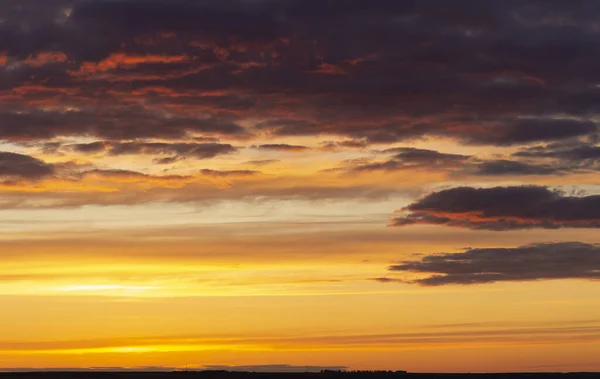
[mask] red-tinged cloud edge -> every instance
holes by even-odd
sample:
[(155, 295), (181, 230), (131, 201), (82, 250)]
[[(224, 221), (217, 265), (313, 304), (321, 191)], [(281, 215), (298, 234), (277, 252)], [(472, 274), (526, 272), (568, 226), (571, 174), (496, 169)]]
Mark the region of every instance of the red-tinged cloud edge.
[[(62, 136), (94, 136), (108, 139), (165, 138), (178, 139), (195, 133), (247, 139), (258, 134), (272, 136), (342, 136), (368, 144), (386, 144), (426, 137), (448, 138), (469, 144), (507, 146), (593, 137), (597, 133), (598, 87), (590, 84), (598, 82), (598, 45), (594, 43), (595, 21), (589, 17), (599, 6), (590, 0), (580, 7), (531, 0), (481, 4), (468, 0), (423, 2), (382, 0), (325, 4), (315, 0), (298, 0), (238, 2), (139, 1), (77, 2), (65, 17), (64, 4), (49, 5), (41, 0), (26, 13), (11, 4), (0, 5), (0, 15), (5, 21), (0, 29), (0, 118), (0, 140), (40, 140)], [(571, 59), (575, 56), (587, 56), (585, 60)]]
[(600, 196), (572, 196), (540, 186), (516, 186), (512, 187), (478, 188), (462, 187), (432, 193), (404, 208), (392, 222), (392, 226), (402, 227), (414, 225), (439, 225), (481, 230), (493, 230), (497, 231), (539, 228), (551, 229), (566, 228), (600, 228)]

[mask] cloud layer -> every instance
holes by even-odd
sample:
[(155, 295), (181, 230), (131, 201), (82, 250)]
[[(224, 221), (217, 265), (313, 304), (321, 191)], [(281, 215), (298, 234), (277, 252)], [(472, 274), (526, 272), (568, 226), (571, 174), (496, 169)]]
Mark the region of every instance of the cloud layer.
[[(422, 274), (429, 274), (430, 276), (414, 280), (411, 282), (427, 286), (436, 286), (453, 284), (466, 285), (498, 282), (505, 281), (522, 281), (564, 279), (583, 279), (596, 280), (600, 279), (600, 245), (596, 245), (574, 242), (564, 242), (527, 245), (515, 248), (486, 248), (470, 249), (460, 253), (447, 253), (436, 255), (428, 255), (414, 261), (407, 261), (392, 266), (388, 269), (395, 272), (408, 272)], [(395, 280), (388, 278), (379, 278), (382, 282)]]
[[(13, 153), (33, 159), (6, 157), (2, 176), (12, 179), (82, 178), (66, 174), (64, 164), (87, 166), (86, 170), (143, 172), (149, 180), (160, 175), (233, 178), (262, 165), (266, 174), (260, 186), (248, 186), (245, 197), (264, 197), (273, 192), (306, 193), (297, 183), (322, 182), (315, 190), (329, 199), (336, 190), (370, 194), (395, 191), (391, 184), (382, 190), (378, 174), (426, 176), (432, 170), (436, 178), (469, 182), (494, 177), (519, 178), (536, 176), (558, 181), (573, 174), (596, 174), (600, 169), (598, 151), (599, 76), (596, 69), (600, 61), (595, 14), (600, 8), (593, 0), (578, 0), (577, 6), (531, 0), (479, 2), (472, 0), (393, 1), (389, 0), (360, 1), (272, 0), (203, 2), (183, 0), (77, 0), (61, 1), (25, 0), (17, 6), (13, 2), (0, 5), (0, 141)], [(430, 146), (438, 142), (454, 148), (434, 150)], [(430, 218), (429, 223), (460, 224)], [(69, 186), (60, 184), (50, 196)], [(489, 148), (501, 151), (496, 155), (487, 154)], [(566, 226), (561, 220), (548, 226)], [(46, 163), (60, 160), (63, 166)], [(151, 198), (165, 199), (162, 193)], [(406, 180), (397, 186), (410, 186)]]
[(532, 0), (479, 2), (471, 0), (443, 1), (385, 0), (336, 2), (311, 0), (194, 2), (182, 0), (55, 1), (30, 0), (17, 7), (10, 3), (0, 6), (0, 42), (1, 113), (0, 138), (15, 140), (51, 138), (57, 136), (92, 135), (106, 139), (178, 138), (197, 133), (244, 139), (261, 132), (274, 136), (340, 135), (366, 143), (388, 143), (427, 136), (452, 138), (470, 144), (504, 146), (563, 140), (596, 134), (599, 92), (597, 67), (600, 62), (596, 20), (590, 16), (600, 11), (596, 1), (578, 0), (577, 6)]
[(53, 166), (38, 159), (25, 155), (7, 152), (0, 152), (0, 177), (4, 177), (18, 179), (39, 179), (51, 175), (54, 171)]
[(533, 186), (518, 186), (512, 187), (477, 188), (467, 187), (459, 187), (430, 194), (403, 209), (404, 213), (391, 220), (393, 226), (426, 225), (441, 225), (473, 229), (498, 230), (496, 231), (536, 228), (556, 229), (561, 228), (600, 228), (600, 196), (569, 196), (557, 191), (553, 191), (545, 187)]

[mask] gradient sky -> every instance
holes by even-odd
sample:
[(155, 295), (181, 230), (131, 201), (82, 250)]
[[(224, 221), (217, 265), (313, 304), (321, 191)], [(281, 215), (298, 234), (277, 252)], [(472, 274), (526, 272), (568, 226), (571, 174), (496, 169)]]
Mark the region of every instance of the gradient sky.
[(600, 2), (591, 0), (105, 0), (1, 0), (0, 9), (0, 368), (184, 367), (280, 365), (421, 371), (600, 371), (600, 129)]

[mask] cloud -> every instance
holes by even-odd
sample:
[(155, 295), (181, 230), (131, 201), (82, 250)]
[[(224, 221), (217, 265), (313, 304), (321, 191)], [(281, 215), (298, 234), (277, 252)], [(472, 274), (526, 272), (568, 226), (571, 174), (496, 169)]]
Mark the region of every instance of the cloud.
[(364, 172), (369, 171), (394, 171), (414, 169), (450, 169), (459, 167), (465, 164), (471, 157), (465, 155), (441, 153), (437, 151), (424, 149), (408, 148), (403, 148), (384, 149), (383, 153), (393, 153), (393, 158), (383, 162), (367, 163), (362, 163), (359, 161), (357, 165), (353, 165), (350, 169), (352, 171)]
[(53, 166), (31, 156), (8, 152), (0, 152), (0, 176), (9, 178), (34, 180), (49, 176), (53, 174), (54, 170)]
[(107, 144), (101, 141), (97, 141), (97, 142), (81, 144), (75, 144), (68, 146), (71, 149), (76, 152), (86, 154), (93, 154), (106, 151)]
[[(367, 347), (393, 350), (429, 346), (489, 346), (508, 345), (521, 346), (525, 343), (534, 344), (580, 343), (600, 340), (599, 334), (600, 328), (597, 321), (592, 322), (554, 323), (538, 323), (534, 325), (527, 323), (501, 323), (497, 325), (458, 325), (448, 327), (430, 326), (424, 325), (411, 332), (374, 334), (296, 335), (281, 335), (276, 337), (257, 335), (228, 335), (226, 339), (221, 335), (199, 335), (151, 336), (130, 338), (59, 341), (29, 341), (13, 342), (7, 341), (0, 343), (0, 348), (4, 351), (19, 353), (25, 351), (36, 351), (41, 353), (64, 354), (97, 354), (112, 350), (117, 352), (130, 347), (148, 347), (151, 354), (153, 348), (178, 348), (187, 351), (203, 351), (231, 346), (238, 348), (242, 347), (258, 351), (271, 351), (276, 348), (280, 351), (320, 350), (324, 348), (340, 350), (354, 350)], [(243, 370), (260, 371), (269, 369), (282, 370), (286, 367), (292, 371), (298, 367), (283, 365), (261, 365), (259, 366), (204, 366), (203, 369), (224, 370)], [(312, 369), (328, 369), (328, 366), (308, 366)], [(307, 366), (301, 366), (305, 371)]]
[[(381, 153), (393, 153), (391, 159), (375, 162), (363, 159), (353, 160), (343, 162), (345, 167), (341, 167), (325, 170), (325, 172), (361, 172), (384, 171), (391, 172), (409, 170), (430, 170), (443, 171), (454, 177), (462, 177), (471, 175), (480, 176), (501, 176), (564, 175), (581, 172), (585, 172), (580, 162), (566, 163), (559, 160), (549, 163), (503, 159), (489, 160), (480, 159), (472, 155), (450, 154), (432, 150), (402, 147), (383, 150)], [(593, 167), (587, 165), (588, 170)]]
[(578, 165), (578, 167), (587, 168), (596, 167), (600, 162), (600, 146), (587, 142), (576, 141), (574, 142), (564, 142), (530, 147), (519, 151), (513, 154), (515, 157), (524, 158), (535, 158), (539, 159), (550, 158)]
[(272, 159), (267, 159), (263, 160), (256, 160), (245, 162), (247, 164), (254, 166), (263, 166), (273, 164), (280, 162), (280, 160)]
[(429, 286), (436, 286), (454, 284), (465, 285), (500, 282), (505, 281), (525, 281), (563, 279), (579, 279), (596, 280), (600, 279), (600, 245), (575, 242), (534, 244), (513, 248), (486, 248), (470, 249), (460, 253), (446, 253), (434, 255), (428, 255), (416, 261), (405, 261), (400, 264), (391, 266), (388, 270), (424, 274), (431, 276), (410, 281), (414, 283)]
[(474, 165), (472, 168), (467, 168), (467, 172), (471, 171), (474, 175), (487, 176), (509, 176), (532, 175), (558, 175), (576, 172), (576, 168), (570, 167), (563, 167), (547, 164), (532, 164), (524, 162), (508, 160), (492, 160), (490, 161), (485, 161), (479, 164)]
[(341, 148), (365, 148), (369, 145), (366, 141), (362, 140), (347, 140), (343, 141), (326, 141), (321, 144), (323, 149), (335, 150)]
[(470, 143), (485, 144), (490, 144), (502, 146), (507, 146), (523, 144), (527, 144), (533, 142), (562, 140), (575, 137), (590, 135), (598, 131), (598, 127), (596, 123), (589, 121), (583, 121), (575, 119), (568, 119), (532, 118), (509, 122), (499, 127), (492, 133), (488, 134), (476, 135), (467, 139)]
[[(429, 137), (450, 138), (470, 144), (505, 146), (564, 140), (598, 133), (595, 116), (600, 111), (598, 87), (600, 56), (593, 16), (600, 8), (593, 0), (582, 0), (577, 6), (530, 0), (479, 3), (473, 0), (394, 1), (389, 0), (330, 2), (312, 0), (192, 2), (187, 0), (58, 1), (29, 0), (26, 5), (2, 4), (0, 15), (0, 94), (1, 138), (13, 140), (44, 139), (63, 136), (92, 136), (105, 139), (165, 138), (176, 139), (200, 133), (248, 140), (254, 132), (275, 135), (343, 136), (354, 142), (337, 142), (327, 147), (355, 147)], [(68, 15), (63, 11), (67, 5), (73, 8)]]
[[(204, 133), (244, 137), (248, 135), (246, 130), (231, 120), (223, 120), (212, 118), (196, 118), (179, 116), (171, 117), (164, 117), (149, 110), (132, 108), (124, 109), (117, 104), (111, 109), (106, 109), (96, 112), (78, 109), (68, 110), (61, 109), (57, 104), (57, 110), (40, 111), (36, 109), (31, 109), (25, 104), (20, 105), (26, 109), (18, 112), (0, 107), (0, 116), (4, 120), (0, 126), (0, 139), (20, 141), (29, 140), (49, 139), (59, 136), (95, 136), (113, 140), (147, 138), (165, 138), (170, 139), (187, 137), (191, 133)], [(42, 97), (53, 95), (49, 92)]]
[(111, 145), (109, 152), (110, 155), (150, 154), (151, 155), (172, 154), (199, 159), (206, 159), (213, 158), (219, 155), (224, 155), (236, 152), (236, 148), (229, 144), (207, 143), (176, 143), (172, 144), (166, 143), (144, 143), (132, 142), (130, 143), (116, 143)]
[[(257, 202), (296, 200), (303, 201), (326, 201), (355, 199), (370, 200), (383, 200), (403, 192), (395, 188), (374, 188), (368, 185), (352, 184), (333, 184), (315, 179), (308, 185), (299, 185), (297, 177), (291, 176), (280, 177), (265, 175), (239, 176), (247, 170), (238, 170), (237, 177), (222, 170), (215, 170), (204, 175), (198, 171), (195, 175), (157, 175), (138, 171), (117, 169), (95, 169), (88, 166), (69, 168), (43, 181), (39, 187), (33, 187), (27, 183), (17, 182), (0, 183), (0, 190), (3, 196), (0, 200), (0, 209), (64, 209), (95, 205), (107, 206), (114, 205), (128, 206), (155, 203), (172, 203), (204, 205), (216, 204), (224, 201)], [(208, 178), (253, 178), (257, 180), (240, 180), (226, 186)]]
[(494, 230), (498, 231), (537, 228), (555, 229), (560, 228), (600, 228), (600, 195), (577, 197), (571, 196), (539, 186), (516, 186), (512, 187), (478, 188), (466, 187), (459, 187), (430, 194), (403, 209), (404, 213), (391, 220), (393, 226), (426, 225), (441, 225), (472, 229)]
[(251, 176), (256, 175), (260, 173), (259, 171), (249, 170), (238, 170), (222, 171), (216, 170), (204, 169), (199, 172), (204, 176), (217, 177), (236, 177)]
[(178, 175), (169, 175), (157, 176), (145, 174), (137, 171), (116, 169), (94, 169), (90, 170), (84, 171), (79, 176), (84, 179), (92, 177), (105, 179), (109, 180), (131, 182), (142, 182), (146, 181), (150, 182), (155, 181), (173, 181), (190, 179), (193, 177)]
[(442, 153), (432, 150), (409, 148), (394, 148), (383, 151), (383, 152), (396, 154), (395, 159), (401, 160), (406, 162), (425, 163), (432, 163), (455, 161), (463, 161), (471, 157), (465, 155)]
[(153, 159), (153, 163), (158, 164), (172, 164), (184, 159), (185, 159), (185, 157), (175, 156), (172, 157), (158, 158)]
[(253, 148), (261, 150), (270, 150), (288, 152), (302, 152), (308, 150), (309, 148), (305, 146), (294, 145), (284, 144), (263, 144), (261, 145), (256, 145), (252, 146)]
[(371, 280), (376, 281), (382, 283), (402, 283), (406, 282), (400, 279), (399, 279), (384, 277), (380, 277), (376, 278), (372, 278)]

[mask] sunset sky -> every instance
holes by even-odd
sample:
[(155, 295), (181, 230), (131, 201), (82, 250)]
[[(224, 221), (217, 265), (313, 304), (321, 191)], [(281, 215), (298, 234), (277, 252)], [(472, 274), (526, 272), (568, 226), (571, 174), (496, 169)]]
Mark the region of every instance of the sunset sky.
[(587, 0), (0, 0), (0, 370), (55, 368), (190, 368), (286, 365), (291, 370), (335, 368), (425, 371), (600, 371), (600, 1)]

